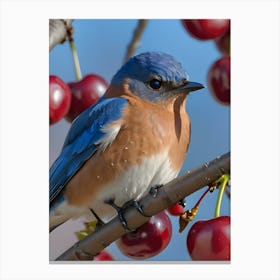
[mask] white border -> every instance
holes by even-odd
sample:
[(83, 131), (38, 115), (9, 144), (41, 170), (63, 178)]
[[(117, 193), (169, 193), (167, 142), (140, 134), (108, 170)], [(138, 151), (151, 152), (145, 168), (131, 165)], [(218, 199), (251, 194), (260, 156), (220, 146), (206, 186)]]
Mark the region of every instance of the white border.
[[(150, 1), (40, 1), (9, 0), (1, 2), (1, 60), (1, 101), (1, 194), (1, 242), (0, 246), (1, 266), (1, 279), (143, 279), (174, 279), (178, 278), (199, 279), (279, 279), (279, 149), (279, 9), (279, 1)], [(48, 181), (48, 110), (47, 106), (48, 70), (48, 18), (115, 18), (116, 14), (120, 18), (232, 18), (232, 121), (231, 125), (232, 141), (232, 198), (236, 203), (232, 203), (232, 260), (230, 265), (212, 264), (177, 264), (161, 265), (157, 264), (143, 265), (127, 264), (109, 265), (52, 265), (48, 263), (48, 231), (47, 227)]]

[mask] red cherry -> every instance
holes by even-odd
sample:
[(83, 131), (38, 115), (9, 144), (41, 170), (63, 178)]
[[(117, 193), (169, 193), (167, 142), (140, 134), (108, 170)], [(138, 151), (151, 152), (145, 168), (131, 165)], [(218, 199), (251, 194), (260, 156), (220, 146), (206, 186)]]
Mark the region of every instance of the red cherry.
[(50, 124), (56, 123), (66, 115), (70, 107), (71, 99), (71, 93), (69, 88), (67, 84), (64, 83), (61, 79), (56, 76), (50, 74), (49, 79), (49, 120)]
[(184, 19), (182, 23), (184, 27), (188, 32), (191, 36), (197, 39), (204, 40), (214, 39), (219, 37), (221, 36), (229, 29), (230, 25), (230, 20), (226, 19), (188, 19), (190, 20)]
[(223, 57), (217, 61), (211, 66), (209, 70), (207, 79), (208, 81), (209, 88), (214, 98), (220, 103), (225, 105), (229, 105), (230, 103), (230, 58), (228, 55), (227, 57)]
[(228, 56), (230, 55), (230, 29), (228, 29), (228, 31), (222, 36), (216, 39), (215, 40), (216, 45), (219, 50), (223, 55)]
[(116, 241), (116, 244), (122, 253), (127, 256), (131, 258), (139, 259), (143, 259), (152, 257), (158, 254), (163, 250), (164, 250), (169, 243), (172, 233), (172, 225), (170, 220), (167, 214), (166, 215), (164, 211), (150, 218), (150, 220), (133, 232), (126, 234)]
[(109, 253), (104, 250), (102, 250), (98, 255), (94, 257), (94, 261), (114, 261), (114, 259)]
[(192, 260), (230, 260), (230, 216), (222, 216), (209, 220), (196, 222), (190, 229), (187, 238), (187, 247)]
[(184, 207), (178, 203), (176, 203), (176, 204), (168, 208), (167, 210), (170, 215), (176, 216), (180, 216), (184, 211)]
[(81, 80), (76, 82), (72, 82), (68, 83), (72, 93), (72, 100), (71, 104), (70, 109), (66, 117), (69, 122), (71, 122), (83, 111), (92, 105), (96, 103), (105, 92), (108, 86), (107, 82), (101, 77), (94, 74), (90, 74), (86, 76)]

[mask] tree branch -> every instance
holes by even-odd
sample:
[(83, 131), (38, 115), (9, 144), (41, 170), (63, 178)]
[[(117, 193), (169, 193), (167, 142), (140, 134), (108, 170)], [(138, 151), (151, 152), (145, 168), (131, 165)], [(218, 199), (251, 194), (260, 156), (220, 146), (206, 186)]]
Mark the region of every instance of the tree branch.
[[(180, 200), (184, 198), (205, 186), (206, 186), (218, 179), (221, 175), (230, 173), (230, 152), (224, 155), (204, 164), (201, 166), (173, 180), (167, 184), (159, 188), (156, 195), (148, 194), (139, 201), (142, 206), (145, 214), (152, 216), (175, 204)], [(55, 260), (57, 261), (68, 260), (93, 260), (93, 257), (106, 247), (126, 233), (117, 216), (108, 223), (75, 244)], [(139, 227), (149, 220), (149, 218), (143, 216), (134, 207), (130, 207), (123, 212), (129, 228), (137, 228)]]
[(69, 31), (71, 35), (72, 31), (72, 25), (73, 19), (50, 19), (49, 22), (49, 51), (50, 51), (58, 44), (62, 43), (66, 40), (68, 39), (69, 33)]
[(127, 51), (125, 56), (124, 61), (125, 62), (132, 56), (135, 51), (139, 46), (141, 41), (141, 37), (143, 33), (145, 28), (146, 28), (148, 21), (149, 20), (139, 20), (136, 28), (134, 31), (132, 39), (130, 43), (127, 48)]

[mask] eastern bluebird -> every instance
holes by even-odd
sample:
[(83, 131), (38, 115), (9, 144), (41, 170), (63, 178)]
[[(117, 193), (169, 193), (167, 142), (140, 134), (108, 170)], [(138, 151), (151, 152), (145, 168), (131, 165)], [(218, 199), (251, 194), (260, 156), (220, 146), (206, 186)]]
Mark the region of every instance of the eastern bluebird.
[(171, 56), (163, 53), (153, 52), (147, 52), (131, 58), (114, 76), (104, 96), (94, 105), (85, 110), (73, 121), (60, 154), (50, 169), (50, 230), (70, 219), (82, 216), (91, 209), (93, 213), (105, 222), (116, 216), (116, 205), (121, 206), (132, 200), (137, 200), (148, 193), (152, 186), (165, 184), (177, 176), (181, 168), (189, 145), (191, 127), (189, 117), (185, 110), (186, 98), (189, 92), (204, 88), (201, 84), (189, 81), (187, 75), (180, 64)]

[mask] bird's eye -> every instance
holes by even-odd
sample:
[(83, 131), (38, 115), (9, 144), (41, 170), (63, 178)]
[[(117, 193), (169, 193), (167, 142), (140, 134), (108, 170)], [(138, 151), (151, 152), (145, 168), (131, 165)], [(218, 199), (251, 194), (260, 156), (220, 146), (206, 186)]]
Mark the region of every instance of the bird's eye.
[(149, 85), (151, 88), (157, 90), (161, 88), (162, 82), (161, 80), (157, 79), (153, 78), (155, 79), (150, 80)]

